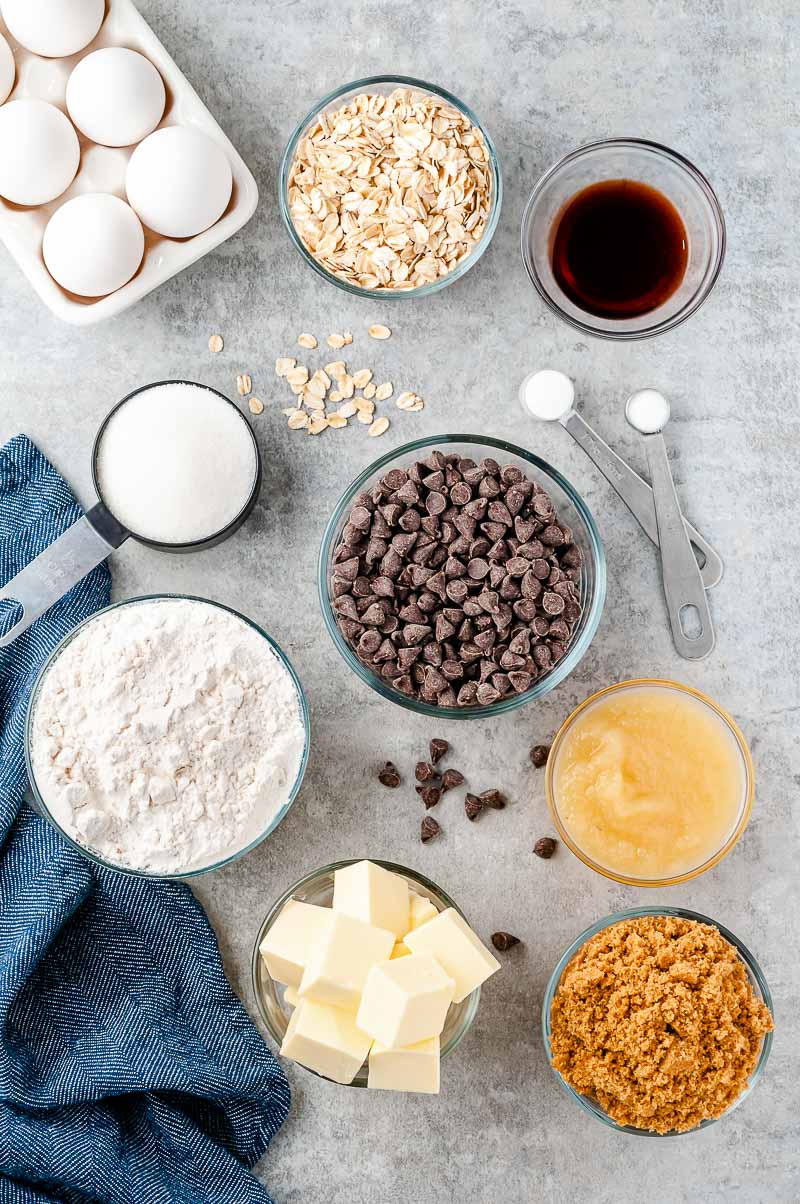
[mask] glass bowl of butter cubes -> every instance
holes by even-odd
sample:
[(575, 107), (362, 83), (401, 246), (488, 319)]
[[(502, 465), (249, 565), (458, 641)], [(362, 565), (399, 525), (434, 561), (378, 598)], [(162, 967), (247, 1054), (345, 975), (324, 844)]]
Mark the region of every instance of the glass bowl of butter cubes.
[(318, 869), (292, 886), (276, 901), (261, 926), (253, 952), (252, 987), (262, 1019), (283, 1054), (319, 1076), (342, 1085), (437, 1094), (440, 1086), (440, 1060), (459, 1045), (477, 1013), (481, 984), (501, 966), (472, 930), (458, 907), (443, 890), (417, 872), (389, 862), (347, 860)]

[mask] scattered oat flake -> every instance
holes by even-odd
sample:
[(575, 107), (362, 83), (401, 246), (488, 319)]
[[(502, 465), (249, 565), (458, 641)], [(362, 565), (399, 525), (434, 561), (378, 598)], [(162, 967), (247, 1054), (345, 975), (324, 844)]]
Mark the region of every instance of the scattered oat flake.
[(408, 412), (418, 412), (424, 409), (424, 401), (418, 397), (414, 400), (413, 404), (408, 407)]
[(338, 360), (325, 365), (325, 371), (332, 379), (342, 379), (346, 374), (346, 365), (344, 361)]
[(340, 412), (327, 415), (327, 421), (329, 426), (334, 429), (340, 429), (348, 425), (346, 417), (342, 416)]
[(310, 421), (309, 416), (304, 413), (300, 410), (296, 410), (289, 416), (288, 423), (288, 427), (291, 429), (301, 429), (306, 427)]
[(382, 416), (374, 421), (369, 428), (368, 435), (372, 437), (376, 437), (382, 435), (389, 428), (390, 422), (387, 416)]
[(371, 381), (373, 375), (372, 370), (368, 368), (364, 368), (353, 374), (352, 378), (355, 388), (362, 389)]
[(328, 400), (332, 403), (337, 403), (343, 399), (342, 393), (338, 390), (331, 390), (328, 396)]
[(209, 337), (208, 344), (209, 351), (214, 354), (222, 352), (224, 345), (224, 341), (221, 335), (215, 334)]
[[(338, 414), (344, 418), (349, 418), (355, 416), (358, 411), (355, 401), (349, 400), (339, 407)], [(333, 400), (333, 394), (331, 394), (329, 399)]]
[(353, 378), (346, 374), (339, 382), (339, 390), (343, 398), (347, 399), (352, 398), (355, 388)]
[(340, 349), (345, 345), (346, 341), (343, 335), (337, 334), (331, 334), (326, 338), (327, 345), (333, 349)]
[(313, 334), (307, 333), (301, 333), (297, 338), (298, 345), (305, 349), (313, 349), (317, 347), (317, 339)]
[(264, 409), (263, 403), (257, 397), (251, 397), (248, 402), (248, 406), (250, 410), (254, 415), (258, 415), (262, 413)]
[(377, 324), (370, 326), (368, 333), (371, 338), (378, 340), (385, 340), (391, 337), (391, 329), (381, 324)]
[(359, 410), (356, 416), (359, 422), (365, 425), (371, 426), (373, 422), (373, 413), (365, 410)]
[(328, 420), (323, 416), (317, 416), (315, 415), (308, 424), (307, 430), (309, 435), (317, 435), (327, 428), (328, 424)]
[(275, 372), (280, 377), (286, 377), (291, 370), (295, 368), (296, 364), (296, 359), (289, 357), (279, 357), (275, 363)]
[(363, 396), (367, 399), (372, 399), (376, 394), (377, 390), (376, 386), (373, 382), (369, 382), (363, 389)]
[(344, 332), (342, 336), (344, 340), (344, 344), (348, 345), (352, 344), (353, 340), (352, 333), (348, 332)]
[(252, 389), (252, 380), (249, 374), (244, 373), (237, 376), (237, 388), (239, 395), (244, 397), (251, 393)]
[(291, 386), (304, 386), (309, 378), (309, 374), (307, 368), (301, 365), (293, 368), (286, 374), (286, 379)]
[(380, 402), (389, 398), (392, 394), (393, 390), (393, 386), (391, 382), (385, 382), (378, 386), (375, 395), (376, 400)]

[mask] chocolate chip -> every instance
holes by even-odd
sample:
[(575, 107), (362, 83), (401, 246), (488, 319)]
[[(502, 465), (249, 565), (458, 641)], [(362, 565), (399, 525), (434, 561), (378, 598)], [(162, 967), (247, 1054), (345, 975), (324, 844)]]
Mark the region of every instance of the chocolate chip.
[(529, 754), (531, 762), (536, 768), (540, 768), (544, 767), (547, 761), (550, 749), (550, 745), (536, 745), (531, 748)]
[(432, 817), (426, 815), (421, 822), (421, 841), (425, 843), (432, 839), (436, 838), (441, 832), (441, 828), (437, 821)]
[(430, 762), (419, 761), (415, 768), (415, 776), (417, 780), (422, 783), (426, 782), (435, 776), (435, 771), (433, 766)]
[(452, 768), (447, 768), (442, 776), (441, 783), (441, 789), (443, 793), (450, 789), (460, 786), (464, 783), (464, 775), (457, 770)]
[(506, 952), (513, 947), (521, 943), (520, 939), (506, 932), (499, 931), (492, 934), (491, 939), (492, 943), (497, 950), (501, 952)]
[(401, 779), (398, 771), (395, 765), (391, 762), (387, 761), (378, 774), (378, 780), (385, 786), (391, 788), (395, 788), (399, 786)]
[(507, 801), (504, 795), (496, 789), (491, 789), (481, 793), (478, 797), (484, 806), (493, 809), (504, 809)]
[(581, 556), (570, 527), (560, 521), (550, 496), (515, 464), (503, 464), (488, 456), (478, 465), (455, 454), (433, 451), (426, 461), (389, 469), (371, 491), (357, 496), (332, 559), (330, 589), (332, 606), (342, 632), (365, 664), (400, 691), (441, 707), (490, 705), (513, 693), (523, 694), (564, 655), (582, 611)]
[(473, 822), (483, 810), (483, 805), (481, 801), (475, 794), (467, 793), (465, 797), (465, 811), (468, 819)]
[(426, 808), (429, 809), (437, 805), (441, 799), (442, 791), (439, 786), (431, 785), (421, 785), (414, 788), (420, 796)]
[(533, 852), (539, 857), (544, 859), (548, 859), (552, 857), (557, 847), (557, 843), (552, 837), (542, 837), (537, 840), (534, 846)]

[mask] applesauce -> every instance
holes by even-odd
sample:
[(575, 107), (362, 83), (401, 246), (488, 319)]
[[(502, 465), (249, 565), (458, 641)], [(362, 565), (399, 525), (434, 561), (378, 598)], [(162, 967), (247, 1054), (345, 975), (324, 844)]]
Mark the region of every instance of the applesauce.
[(721, 858), (736, 841), (747, 821), (752, 793), (752, 765), (742, 736), (731, 718), (700, 694), (677, 683), (644, 680), (616, 685), (587, 700), (567, 721), (557, 736), (548, 763), (547, 780), (548, 798), (563, 839), (580, 856), (602, 872), (629, 882), (659, 884), (692, 874)]

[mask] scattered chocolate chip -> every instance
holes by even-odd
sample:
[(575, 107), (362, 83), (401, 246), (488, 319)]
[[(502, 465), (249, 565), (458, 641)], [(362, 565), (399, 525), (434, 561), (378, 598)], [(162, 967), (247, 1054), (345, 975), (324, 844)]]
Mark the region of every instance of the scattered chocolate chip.
[(544, 859), (548, 859), (552, 857), (557, 847), (557, 842), (552, 837), (542, 837), (537, 840), (534, 846), (533, 852), (539, 857)]
[(415, 768), (415, 776), (418, 782), (425, 783), (435, 776), (435, 771), (433, 765), (427, 762), (419, 761)]
[(491, 939), (493, 945), (499, 952), (504, 952), (521, 943), (520, 939), (506, 932), (500, 931), (492, 934)]
[(491, 789), (481, 793), (478, 797), (483, 805), (492, 809), (504, 809), (507, 801), (504, 795), (499, 791), (495, 789)]
[(483, 809), (483, 804), (478, 796), (467, 792), (465, 799), (465, 810), (467, 817), (470, 821), (474, 821)]
[(429, 809), (437, 805), (440, 801), (442, 794), (441, 788), (437, 786), (430, 786), (420, 785), (414, 788), (420, 796), (426, 808)]
[(425, 816), (421, 823), (421, 839), (423, 843), (435, 838), (441, 833), (441, 828), (437, 821), (429, 816)]
[(429, 748), (432, 765), (436, 765), (449, 750), (449, 743), (442, 739), (435, 738), (430, 740)]
[(456, 769), (449, 768), (444, 771), (441, 781), (441, 789), (443, 793), (450, 789), (457, 787), (463, 784), (465, 780), (464, 775)]
[(378, 780), (385, 786), (391, 788), (395, 788), (399, 786), (401, 780), (400, 775), (395, 765), (391, 762), (387, 761), (378, 774)]
[(532, 747), (529, 754), (531, 762), (536, 768), (540, 768), (544, 767), (547, 761), (550, 749), (550, 745), (537, 745)]

